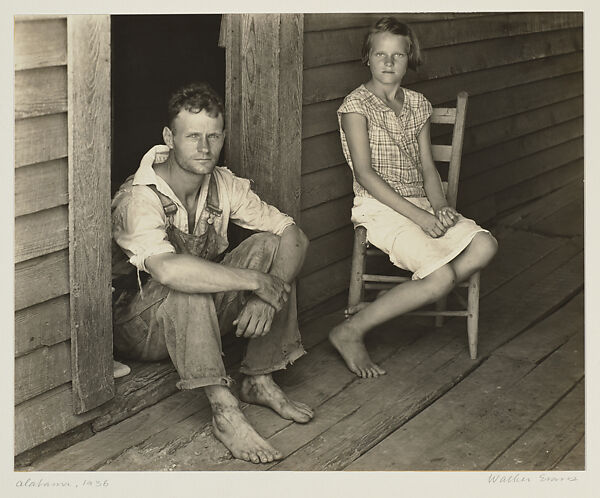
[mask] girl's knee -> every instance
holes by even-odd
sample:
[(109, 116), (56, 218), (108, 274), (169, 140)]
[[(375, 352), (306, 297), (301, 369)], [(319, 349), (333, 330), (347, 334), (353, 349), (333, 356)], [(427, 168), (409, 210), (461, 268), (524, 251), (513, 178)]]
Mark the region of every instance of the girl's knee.
[(449, 293), (454, 287), (456, 283), (456, 275), (454, 269), (450, 264), (446, 264), (426, 277), (431, 283), (434, 290), (435, 297), (442, 297)]
[(487, 263), (494, 257), (497, 252), (498, 248), (498, 242), (492, 234), (488, 232), (480, 232), (475, 235), (473, 241), (476, 246), (477, 253), (480, 255), (481, 259)]

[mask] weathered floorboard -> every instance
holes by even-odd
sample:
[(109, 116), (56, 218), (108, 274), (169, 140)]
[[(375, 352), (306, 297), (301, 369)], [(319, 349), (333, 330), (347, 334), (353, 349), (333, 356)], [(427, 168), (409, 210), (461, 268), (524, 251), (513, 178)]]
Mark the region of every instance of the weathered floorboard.
[[(563, 308), (498, 349), (474, 372), (435, 403), (424, 410), (381, 443), (353, 463), (347, 470), (467, 470), (484, 469), (515, 440), (515, 435), (522, 432), (578, 381), (582, 373), (582, 350), (572, 346), (581, 345), (583, 325), (583, 296), (582, 293)], [(521, 469), (532, 469), (535, 462), (528, 460)], [(555, 355), (563, 347), (570, 361), (564, 362), (565, 355)], [(556, 361), (542, 366), (536, 363), (550, 360), (553, 353)], [(561, 382), (554, 376), (554, 371), (561, 371)], [(437, 427), (434, 432), (423, 428)], [(563, 392), (558, 389), (562, 381)]]
[[(513, 443), (504, 453), (489, 466), (487, 470), (547, 470), (556, 467), (584, 435), (585, 430), (584, 389), (585, 385), (583, 379), (546, 414)], [(584, 459), (580, 459), (577, 470), (584, 470)]]

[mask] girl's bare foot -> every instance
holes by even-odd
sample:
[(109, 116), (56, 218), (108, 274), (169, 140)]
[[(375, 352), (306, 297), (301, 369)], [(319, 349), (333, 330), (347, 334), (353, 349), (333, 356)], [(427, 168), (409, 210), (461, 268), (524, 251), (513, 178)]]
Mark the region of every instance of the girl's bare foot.
[(213, 433), (229, 450), (235, 458), (255, 463), (267, 463), (280, 459), (284, 456), (257, 433), (240, 410), (237, 400), (225, 386), (208, 386), (206, 390), (213, 412)]
[(329, 339), (332, 344), (341, 355), (349, 369), (358, 376), (362, 378), (366, 378), (377, 377), (387, 372), (371, 360), (365, 347), (362, 337), (358, 331), (353, 328), (350, 321), (345, 321), (333, 328), (329, 334)]
[(242, 383), (240, 391), (240, 399), (248, 403), (266, 406), (272, 409), (283, 418), (291, 420), (301, 423), (307, 423), (313, 418), (314, 412), (310, 407), (303, 403), (291, 400), (287, 396), (275, 382), (270, 374), (264, 375), (249, 376), (245, 377)]

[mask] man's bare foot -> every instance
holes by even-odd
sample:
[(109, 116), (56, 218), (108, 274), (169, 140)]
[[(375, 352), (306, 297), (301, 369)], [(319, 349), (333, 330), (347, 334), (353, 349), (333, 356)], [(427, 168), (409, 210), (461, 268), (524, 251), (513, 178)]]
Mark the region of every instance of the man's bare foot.
[(313, 418), (314, 413), (310, 407), (303, 403), (291, 400), (287, 396), (275, 382), (270, 375), (266, 375), (246, 376), (242, 382), (240, 393), (240, 398), (247, 403), (262, 405), (271, 408), (283, 418), (293, 420), (300, 423), (307, 423)]
[(212, 421), (214, 434), (229, 450), (235, 458), (255, 463), (267, 463), (280, 459), (284, 456), (257, 433), (240, 410), (237, 400), (225, 386), (208, 386), (205, 390), (211, 404), (213, 415)]
[(350, 321), (345, 321), (332, 329), (329, 334), (329, 340), (341, 355), (349, 369), (359, 377), (364, 378), (377, 377), (386, 373), (385, 370), (372, 361), (368, 354), (361, 336), (352, 326)]

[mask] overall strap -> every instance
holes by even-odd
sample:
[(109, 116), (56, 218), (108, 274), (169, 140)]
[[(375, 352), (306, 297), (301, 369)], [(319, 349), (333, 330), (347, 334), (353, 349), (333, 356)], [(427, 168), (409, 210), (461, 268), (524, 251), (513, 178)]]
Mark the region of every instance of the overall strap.
[(178, 210), (177, 206), (170, 198), (158, 191), (156, 185), (151, 184), (146, 185), (158, 196), (160, 200), (163, 207), (164, 212), (167, 218), (172, 218), (177, 211)]
[(212, 173), (209, 183), (209, 188), (207, 198), (207, 205), (206, 207), (210, 214), (212, 215), (211, 218), (215, 216), (221, 216), (222, 212), (222, 209), (220, 209), (220, 205), (219, 194), (216, 181), (215, 175), (216, 174)]

